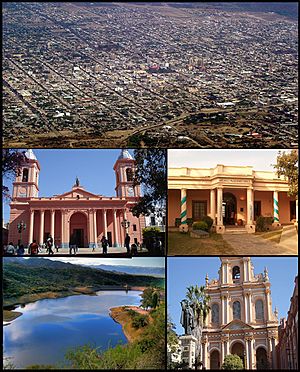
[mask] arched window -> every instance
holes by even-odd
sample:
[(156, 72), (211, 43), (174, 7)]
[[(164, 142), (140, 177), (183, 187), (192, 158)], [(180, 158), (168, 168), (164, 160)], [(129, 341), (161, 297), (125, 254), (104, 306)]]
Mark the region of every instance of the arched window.
[(241, 319), (241, 305), (239, 301), (235, 301), (233, 304), (233, 319)]
[(264, 308), (263, 301), (261, 300), (257, 300), (255, 304), (255, 309), (256, 319), (259, 320), (263, 320), (264, 318)]
[(212, 307), (212, 323), (219, 324), (219, 305), (217, 304), (213, 304)]
[(126, 175), (127, 181), (133, 181), (133, 172), (131, 168), (127, 168), (126, 171)]
[(240, 268), (238, 266), (234, 266), (232, 272), (232, 276), (233, 280), (241, 279), (240, 278)]
[(26, 167), (25, 169), (24, 167), (22, 177), (22, 182), (28, 182), (28, 177), (29, 171)]

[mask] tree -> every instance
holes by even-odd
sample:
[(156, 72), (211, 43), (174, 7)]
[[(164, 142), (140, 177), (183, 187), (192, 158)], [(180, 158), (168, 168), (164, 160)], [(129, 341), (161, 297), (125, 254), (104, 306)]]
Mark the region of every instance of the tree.
[(142, 298), (141, 303), (141, 307), (143, 307), (145, 309), (152, 308), (150, 309), (155, 309), (159, 306), (160, 300), (160, 291), (158, 288), (148, 287), (143, 292), (141, 296)]
[(178, 337), (175, 331), (175, 325), (176, 324), (172, 323), (170, 316), (168, 316), (167, 327), (167, 343), (169, 347), (171, 353), (172, 353), (176, 352), (179, 346), (178, 343), (179, 345)]
[[(2, 149), (2, 177), (8, 179), (13, 178), (20, 175), (21, 169), (22, 164), (29, 162), (25, 154), (27, 152), (16, 149)], [(3, 198), (5, 198), (10, 199), (9, 190), (10, 189), (6, 186), (2, 185), (2, 194)]]
[(196, 337), (198, 341), (196, 348), (196, 354), (195, 356), (197, 359), (200, 351), (202, 332), (203, 325), (209, 313), (210, 309), (208, 304), (210, 300), (210, 296), (205, 293), (205, 287), (196, 285), (197, 286), (191, 286), (187, 288), (186, 298), (189, 302), (193, 309), (196, 325), (191, 334)]
[(149, 215), (153, 213), (159, 214), (164, 216), (165, 214), (167, 189), (166, 170), (166, 149), (134, 149), (134, 156), (136, 163), (136, 169), (133, 180), (135, 185), (141, 184), (143, 195), (139, 201), (132, 209), (133, 214), (138, 217), (142, 214), (145, 215)]
[(277, 164), (272, 166), (277, 170), (276, 172), (278, 176), (284, 176), (288, 180), (289, 186), (289, 190), (288, 194), (291, 196), (296, 196), (297, 198), (298, 192), (298, 154), (297, 150), (293, 150), (289, 152), (279, 152), (277, 158)]
[(234, 354), (232, 355), (226, 355), (224, 359), (224, 361), (221, 368), (225, 370), (243, 370), (244, 368), (243, 362), (241, 358), (238, 355)]

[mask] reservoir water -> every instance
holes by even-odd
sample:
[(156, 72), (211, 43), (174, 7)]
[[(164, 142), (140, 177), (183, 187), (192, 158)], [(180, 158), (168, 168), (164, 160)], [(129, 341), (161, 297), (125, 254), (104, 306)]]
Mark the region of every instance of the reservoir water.
[(109, 308), (125, 305), (140, 305), (140, 291), (99, 291), (96, 296), (84, 295), (77, 295), (55, 299), (46, 299), (27, 304), (23, 307), (18, 307), (14, 310), (24, 313), (20, 317), (14, 320), (10, 324), (3, 327), (3, 344), (4, 356), (8, 357), (16, 368), (22, 368), (34, 364), (60, 364), (64, 359), (64, 355), (68, 349), (87, 344), (105, 351), (109, 346), (113, 347), (119, 343), (126, 343), (127, 341), (122, 331), (122, 327), (109, 316)]

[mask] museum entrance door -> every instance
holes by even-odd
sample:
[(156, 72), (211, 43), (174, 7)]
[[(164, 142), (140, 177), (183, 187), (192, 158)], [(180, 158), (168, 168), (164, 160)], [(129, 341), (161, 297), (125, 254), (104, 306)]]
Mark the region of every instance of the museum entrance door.
[(218, 350), (214, 350), (210, 355), (210, 369), (215, 370), (220, 369), (220, 354)]
[(262, 347), (259, 347), (256, 351), (256, 369), (260, 370), (264, 370), (269, 369), (268, 363), (267, 354), (266, 350)]
[(87, 233), (87, 218), (85, 214), (80, 212), (73, 213), (70, 219), (70, 245), (75, 245), (78, 247), (86, 247), (88, 246)]
[(245, 350), (244, 346), (241, 342), (237, 342), (235, 343), (234, 343), (231, 350), (231, 354), (233, 354), (238, 355), (241, 359), (243, 363), (245, 369)]
[(226, 192), (223, 197), (223, 224), (226, 225), (235, 225), (236, 220), (237, 208), (237, 203), (236, 198), (232, 193)]

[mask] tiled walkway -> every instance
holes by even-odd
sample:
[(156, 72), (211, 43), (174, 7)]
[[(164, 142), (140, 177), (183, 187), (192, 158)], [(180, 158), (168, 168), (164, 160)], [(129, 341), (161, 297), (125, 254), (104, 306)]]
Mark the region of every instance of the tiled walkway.
[(224, 234), (223, 238), (232, 248), (232, 255), (297, 255), (297, 235), (294, 227), (295, 232), (289, 234), (284, 232), (280, 243), (278, 244), (262, 238), (259, 236), (252, 234)]

